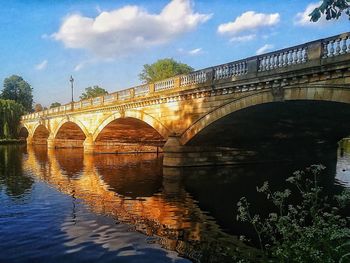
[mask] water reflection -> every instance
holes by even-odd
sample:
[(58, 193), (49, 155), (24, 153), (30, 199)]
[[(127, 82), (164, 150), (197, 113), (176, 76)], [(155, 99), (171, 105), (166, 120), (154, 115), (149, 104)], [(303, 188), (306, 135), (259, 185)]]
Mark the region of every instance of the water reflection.
[(22, 163), (23, 155), (18, 153), (25, 149), (22, 145), (17, 145), (13, 147), (8, 147), (0, 144), (0, 191), (5, 191), (10, 198), (19, 199), (23, 199), (26, 193), (30, 192), (31, 188), (33, 184), (33, 178), (23, 175)]
[[(306, 167), (311, 163), (284, 164), (280, 163), (225, 167), (189, 168), (162, 168), (162, 157), (154, 154), (124, 155), (103, 154), (97, 155), (85, 155), (81, 149), (72, 149), (48, 150), (44, 147), (29, 147), (26, 154), (13, 157), (14, 162), (19, 162), (16, 169), (32, 170), (36, 178), (45, 182), (62, 192), (72, 196), (72, 211), (69, 219), (61, 226), (61, 230), (67, 234), (75, 242), (84, 242), (85, 238), (93, 238), (98, 243), (107, 238), (100, 233), (114, 233), (114, 228), (109, 226), (97, 235), (91, 237), (91, 228), (96, 224), (91, 221), (82, 222), (76, 219), (78, 213), (76, 206), (83, 201), (94, 213), (106, 215), (130, 226), (125, 231), (136, 230), (152, 237), (149, 242), (157, 242), (167, 249), (175, 251), (196, 261), (209, 262), (230, 262), (235, 255), (237, 246), (245, 252), (255, 254), (254, 250), (241, 243), (236, 236), (252, 232), (246, 225), (236, 222), (236, 204), (240, 197), (245, 196), (254, 203), (252, 208), (261, 212), (268, 212), (268, 205), (256, 192), (256, 186), (268, 180), (273, 189), (280, 189), (284, 187), (285, 179), (291, 175), (293, 171)], [(340, 192), (347, 180), (339, 177), (339, 170), (350, 164), (348, 157), (340, 157), (339, 161), (331, 160), (324, 164), (327, 168), (322, 177), (322, 184), (327, 192), (334, 193)], [(67, 242), (67, 246), (76, 246), (76, 243)], [(30, 190), (32, 182), (25, 188)], [(9, 154), (0, 154), (1, 158)], [(116, 249), (122, 245), (115, 245)], [(79, 227), (73, 229), (72, 225)]]
[(339, 143), (338, 156), (339, 156), (337, 164), (337, 168), (336, 177), (342, 185), (349, 187), (350, 187), (350, 138), (348, 138), (343, 140)]
[[(36, 176), (63, 192), (71, 195), (78, 199), (82, 200), (96, 213), (105, 214), (132, 225), (134, 229), (148, 235), (158, 236), (154, 241), (159, 243), (165, 248), (176, 251), (190, 258), (197, 260), (209, 250), (214, 249), (213, 243), (217, 244), (218, 240), (225, 249), (229, 250), (238, 246), (246, 248), (237, 238), (222, 231), (213, 219), (199, 208), (197, 201), (193, 199), (183, 186), (183, 178), (181, 174), (175, 174), (166, 169), (163, 176), (161, 157), (153, 154), (131, 155), (88, 155), (84, 156), (82, 152), (78, 150), (47, 151), (47, 165), (43, 167), (45, 149), (31, 146), (28, 150), (28, 157), (24, 162), (24, 169), (32, 169)], [(62, 161), (67, 156), (74, 161)], [(216, 255), (216, 251), (212, 251), (208, 254)]]

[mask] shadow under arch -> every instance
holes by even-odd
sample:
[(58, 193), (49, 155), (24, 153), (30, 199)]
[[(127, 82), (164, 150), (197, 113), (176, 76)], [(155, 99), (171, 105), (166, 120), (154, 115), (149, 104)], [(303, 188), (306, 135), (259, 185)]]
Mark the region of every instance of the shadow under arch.
[(29, 129), (25, 126), (21, 126), (20, 128), (19, 126), (18, 135), (19, 139), (24, 140), (26, 140), (28, 138), (29, 134)]
[(136, 152), (159, 152), (164, 145), (165, 141), (168, 136), (168, 131), (159, 121), (148, 115), (139, 111), (127, 111), (122, 114), (118, 112), (111, 115), (104, 120), (96, 130), (93, 135), (94, 147), (95, 152), (127, 153)]
[(50, 134), (49, 129), (48, 131), (47, 127), (42, 124), (38, 123), (40, 124), (37, 124), (33, 130), (34, 130), (33, 134), (32, 139), (33, 144), (38, 145), (47, 145), (47, 140)]
[(54, 131), (55, 148), (83, 148), (83, 144), (87, 134), (87, 130), (86, 129), (81, 122), (73, 119), (64, 119), (57, 128), (55, 132)]
[(113, 121), (122, 118), (133, 118), (141, 121), (147, 124), (155, 130), (165, 139), (167, 139), (170, 133), (166, 126), (164, 125), (158, 120), (150, 115), (138, 110), (126, 110), (124, 113), (116, 112), (110, 115), (105, 119), (102, 122), (96, 129), (93, 134), (93, 140), (94, 142), (104, 128)]
[[(181, 145), (185, 145), (190, 141), (200, 132), (211, 124), (232, 113), (257, 105), (269, 103), (274, 103), (275, 99), (270, 89), (267, 89), (253, 94), (238, 98), (214, 109), (198, 119), (189, 127), (183, 132), (180, 138)], [(350, 88), (323, 86), (299, 86), (297, 87), (287, 87), (283, 89), (284, 95), (283, 100), (286, 101), (302, 100), (309, 101), (326, 101), (344, 103), (350, 104)]]
[(88, 136), (89, 133), (87, 129), (83, 123), (79, 120), (73, 117), (69, 116), (69, 118), (64, 118), (59, 124), (56, 129), (53, 133), (53, 137), (56, 138), (57, 134), (63, 125), (67, 123), (73, 123), (80, 128), (82, 132), (83, 132), (85, 136)]
[(350, 134), (350, 124), (347, 120), (350, 115), (350, 103), (341, 102), (334, 100), (306, 100), (300, 99), (250, 104), (226, 114), (212, 122), (198, 132), (187, 142), (185, 147), (196, 147), (202, 149), (212, 149), (222, 151), (222, 155), (213, 154), (207, 157), (213, 164), (223, 160), (221, 164), (255, 163), (271, 161), (283, 161), (308, 160), (314, 163), (322, 163), (327, 160), (336, 159), (337, 155), (338, 142)]

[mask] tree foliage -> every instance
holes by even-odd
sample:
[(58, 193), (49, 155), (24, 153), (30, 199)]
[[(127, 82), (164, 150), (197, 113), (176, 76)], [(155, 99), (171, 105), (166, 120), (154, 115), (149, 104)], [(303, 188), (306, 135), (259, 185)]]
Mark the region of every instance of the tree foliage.
[(26, 112), (28, 112), (32, 111), (33, 100), (32, 89), (30, 85), (21, 77), (16, 75), (12, 75), (4, 80), (4, 88), (2, 91), (1, 98), (7, 100), (13, 100), (23, 106)]
[(24, 112), (24, 107), (20, 104), (12, 100), (4, 100), (0, 99), (0, 138), (4, 139), (15, 138), (17, 137), (17, 130), (20, 120), (20, 118)]
[(193, 69), (193, 68), (186, 64), (179, 62), (178, 62), (171, 58), (164, 58), (166, 59), (161, 59), (150, 65), (149, 64), (145, 64), (142, 71), (139, 75), (139, 79), (143, 82), (149, 83), (153, 82), (172, 77), (176, 75), (182, 74), (186, 74), (194, 70)]
[(315, 22), (319, 20), (323, 14), (324, 15), (325, 15), (327, 20), (336, 19), (338, 19), (344, 11), (349, 18), (350, 20), (350, 0), (323, 0), (321, 4), (316, 8), (315, 8), (309, 16), (310, 16), (311, 21)]
[(39, 112), (43, 110), (43, 106), (40, 104), (35, 104), (34, 109), (35, 112)]
[(99, 85), (94, 85), (93, 87), (89, 87), (85, 88), (85, 92), (80, 96), (80, 99), (84, 100), (85, 99), (92, 98), (100, 96), (107, 94), (109, 93), (104, 89), (98, 86)]
[[(299, 262), (297, 263), (308, 262), (322, 263), (325, 262), (350, 262), (350, 219), (341, 215), (341, 209), (344, 209), (350, 200), (350, 191), (346, 190), (340, 195), (330, 198), (324, 195), (320, 186), (318, 186), (318, 177), (321, 170), (325, 168), (320, 165), (314, 165), (303, 171), (296, 171), (293, 176), (287, 179), (287, 182), (291, 183), (297, 191), (296, 193), (288, 189), (281, 191), (272, 192), (267, 181), (262, 187), (257, 188), (258, 192), (264, 193), (266, 197), (275, 206), (276, 211), (270, 214), (265, 218), (257, 214), (252, 215), (249, 208), (250, 204), (244, 196), (238, 203), (238, 220), (250, 223), (253, 227), (257, 235), (260, 247), (265, 256), (264, 262)], [(287, 201), (294, 193), (302, 200), (296, 204)]]
[(57, 102), (53, 102), (52, 104), (51, 102), (50, 108), (53, 108), (61, 106), (61, 103)]

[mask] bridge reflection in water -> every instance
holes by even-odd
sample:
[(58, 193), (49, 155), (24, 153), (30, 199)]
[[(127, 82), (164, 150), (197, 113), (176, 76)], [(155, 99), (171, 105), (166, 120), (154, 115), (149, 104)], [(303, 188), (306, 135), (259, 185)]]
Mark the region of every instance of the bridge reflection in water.
[[(219, 254), (225, 255), (234, 254), (237, 246), (248, 253), (253, 251), (240, 242), (236, 236), (243, 234), (252, 234), (246, 225), (236, 222), (236, 204), (240, 197), (245, 196), (253, 202), (252, 209), (261, 211), (261, 207), (268, 213), (268, 205), (256, 192), (256, 187), (268, 179), (272, 188), (279, 189), (283, 186), (285, 178), (290, 176), (292, 172), (305, 167), (309, 163), (279, 164), (265, 164), (245, 166), (236, 166), (197, 168), (166, 168), (162, 166), (162, 157), (155, 154), (115, 155), (111, 154), (85, 155), (82, 149), (63, 149), (49, 150), (45, 147), (28, 147), (26, 157), (23, 162), (23, 169), (32, 171), (39, 179), (51, 185), (60, 191), (83, 201), (93, 212), (110, 216), (120, 222), (130, 224), (133, 229), (148, 235), (155, 236), (154, 241), (159, 243), (167, 249), (174, 250), (195, 260), (204, 256), (218, 258)], [(346, 165), (350, 166), (350, 160), (346, 160), (337, 167), (335, 159), (326, 162), (327, 170), (322, 182), (327, 191), (334, 193), (339, 191), (344, 187), (335, 179), (336, 169), (343, 171)], [(344, 175), (350, 177), (345, 170)]]
[(36, 177), (61, 191), (83, 201), (93, 212), (110, 216), (114, 218), (119, 222), (130, 224), (134, 230), (157, 237), (153, 240), (167, 249), (176, 251), (192, 259), (197, 260), (204, 255), (217, 255), (216, 249), (220, 242), (220, 249), (231, 251), (238, 247), (244, 250), (249, 249), (234, 236), (224, 232), (210, 215), (199, 208), (198, 203), (185, 189), (183, 178), (178, 170), (162, 168), (162, 157), (155, 154), (116, 155), (111, 154), (93, 155), (84, 155), (83, 149), (63, 149), (49, 150), (45, 147), (27, 147), (28, 158), (24, 158), (23, 165), (24, 170), (31, 170)]

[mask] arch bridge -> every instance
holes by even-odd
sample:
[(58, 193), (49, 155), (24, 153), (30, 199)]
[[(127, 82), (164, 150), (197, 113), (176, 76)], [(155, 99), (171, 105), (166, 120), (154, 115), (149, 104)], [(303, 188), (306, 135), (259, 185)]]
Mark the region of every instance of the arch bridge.
[(319, 158), (334, 156), (339, 140), (350, 135), (350, 32), (339, 35), (260, 55), (196, 71), (153, 83), (141, 85), (96, 98), (76, 102), (23, 116), (21, 121), (22, 127), (20, 133), (22, 137), (27, 137), (27, 144), (45, 144), (48, 148), (81, 147), (87, 153), (164, 152), (164, 166), (183, 166), (225, 164), (301, 158), (305, 156)]

